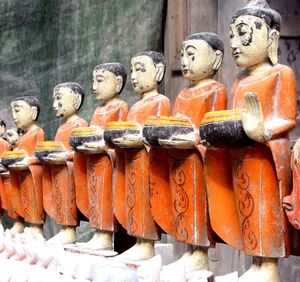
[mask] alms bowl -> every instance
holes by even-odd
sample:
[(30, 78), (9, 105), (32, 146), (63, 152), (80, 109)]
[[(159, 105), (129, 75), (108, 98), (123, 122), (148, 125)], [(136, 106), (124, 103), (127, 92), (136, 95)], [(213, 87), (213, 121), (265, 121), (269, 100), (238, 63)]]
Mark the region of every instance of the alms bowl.
[(66, 151), (64, 146), (62, 142), (52, 141), (44, 141), (42, 142), (38, 142), (34, 153), (35, 156), (40, 162), (45, 163), (57, 163), (57, 161), (51, 161), (46, 158), (51, 154), (54, 154), (65, 153)]
[(114, 148), (138, 148), (144, 145), (141, 140), (142, 140), (141, 127), (135, 122), (127, 121), (124, 121), (120, 122), (109, 122), (104, 132), (104, 138), (105, 142), (109, 147)]
[(73, 130), (70, 137), (70, 144), (73, 149), (78, 152), (82, 152), (83, 151), (79, 148), (85, 143), (94, 142), (98, 142), (102, 140), (103, 140), (103, 131), (101, 128), (95, 127), (80, 127), (73, 129)]
[(7, 168), (12, 165), (13, 165), (18, 162), (24, 160), (27, 156), (27, 154), (23, 151), (19, 150), (15, 150), (13, 151), (8, 151), (4, 153), (1, 159), (1, 164), (6, 168)]
[(194, 131), (192, 124), (188, 119), (184, 117), (166, 116), (156, 117), (158, 116), (151, 116), (146, 122), (143, 128), (143, 135), (145, 143), (150, 146), (156, 148), (161, 147), (158, 140), (161, 139), (166, 140), (171, 138), (172, 136), (189, 134)]
[(251, 145), (254, 141), (247, 136), (244, 130), (242, 125), (241, 114), (241, 110), (226, 110), (220, 111), (209, 112), (205, 114), (202, 120), (200, 127), (200, 133), (201, 143), (205, 146), (209, 147), (222, 148), (238, 148), (245, 147)]

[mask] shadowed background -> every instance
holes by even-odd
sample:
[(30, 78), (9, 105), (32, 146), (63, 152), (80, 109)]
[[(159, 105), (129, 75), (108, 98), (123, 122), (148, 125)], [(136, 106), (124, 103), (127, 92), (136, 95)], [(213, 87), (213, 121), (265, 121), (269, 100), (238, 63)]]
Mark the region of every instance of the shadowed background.
[(8, 125), (14, 125), (11, 117), (10, 102), (14, 97), (25, 95), (33, 95), (39, 98), (41, 102), (41, 114), (39, 118), (39, 123), (44, 129), (48, 139), (53, 138), (60, 121), (56, 119), (52, 109), (52, 92), (55, 85), (62, 82), (75, 81), (82, 85), (86, 92), (86, 98), (81, 110), (80, 114), (89, 121), (92, 114), (98, 103), (92, 94), (92, 73), (94, 66), (102, 63), (117, 61), (125, 65), (129, 78), (126, 87), (121, 95), (130, 105), (140, 97), (131, 90), (130, 81), (130, 58), (137, 52), (147, 50), (162, 51), (163, 33), (164, 0), (50, 0), (1, 0), (0, 5), (0, 45), (1, 51), (0, 64), (1, 68), (0, 79), (0, 118), (7, 120)]

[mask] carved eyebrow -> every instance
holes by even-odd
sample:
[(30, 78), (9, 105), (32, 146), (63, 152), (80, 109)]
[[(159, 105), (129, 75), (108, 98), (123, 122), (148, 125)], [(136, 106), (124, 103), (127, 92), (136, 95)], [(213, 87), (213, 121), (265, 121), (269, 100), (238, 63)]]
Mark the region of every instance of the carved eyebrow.
[(99, 74), (100, 75), (96, 75), (96, 78), (104, 78), (105, 80), (105, 77), (104, 76)]
[(249, 26), (247, 23), (242, 22), (240, 23), (235, 27), (237, 28), (244, 25)]
[(136, 62), (134, 65), (134, 66), (139, 65), (144, 68), (145, 66), (145, 64), (141, 62)]
[(193, 49), (197, 50), (197, 48), (191, 45), (187, 45), (185, 48), (185, 50), (189, 48), (193, 48)]
[(21, 105), (17, 102), (12, 105), (14, 109), (15, 108), (20, 108), (23, 106)]

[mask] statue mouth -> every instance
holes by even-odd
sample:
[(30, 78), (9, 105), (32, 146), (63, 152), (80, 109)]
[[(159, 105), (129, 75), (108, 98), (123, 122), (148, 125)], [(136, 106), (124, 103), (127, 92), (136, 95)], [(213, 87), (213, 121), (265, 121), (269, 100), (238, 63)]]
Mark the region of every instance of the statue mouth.
[(138, 87), (138, 83), (136, 82), (132, 82), (132, 86), (133, 88), (137, 88)]
[(240, 52), (233, 52), (232, 54), (234, 58), (238, 58), (241, 54)]

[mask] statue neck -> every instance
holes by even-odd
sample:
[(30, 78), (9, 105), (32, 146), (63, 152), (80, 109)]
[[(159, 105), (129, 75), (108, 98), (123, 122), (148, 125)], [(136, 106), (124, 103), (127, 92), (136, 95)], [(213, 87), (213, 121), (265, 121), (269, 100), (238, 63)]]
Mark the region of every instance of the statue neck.
[(77, 112), (75, 112), (75, 113), (65, 118), (65, 122), (70, 122), (74, 119), (78, 117)]
[(116, 95), (104, 102), (105, 107), (106, 106), (110, 106), (109, 105), (114, 103), (114, 102), (122, 100), (118, 97), (117, 93)]
[(193, 84), (192, 88), (197, 88), (202, 87), (211, 83), (215, 80), (211, 78), (206, 78), (198, 81), (194, 81), (192, 82)]
[(32, 130), (36, 127), (37, 127), (35, 120), (28, 128), (24, 129), (24, 130), (26, 133)]
[(265, 62), (262, 62), (254, 66), (250, 67), (248, 67), (248, 69), (249, 75), (253, 75), (262, 72), (260, 71), (264, 71), (269, 69), (273, 66), (267, 61), (263, 61)]
[(154, 96), (158, 95), (157, 88), (155, 88), (151, 90), (142, 94), (143, 96), (142, 98), (143, 100), (151, 97)]

